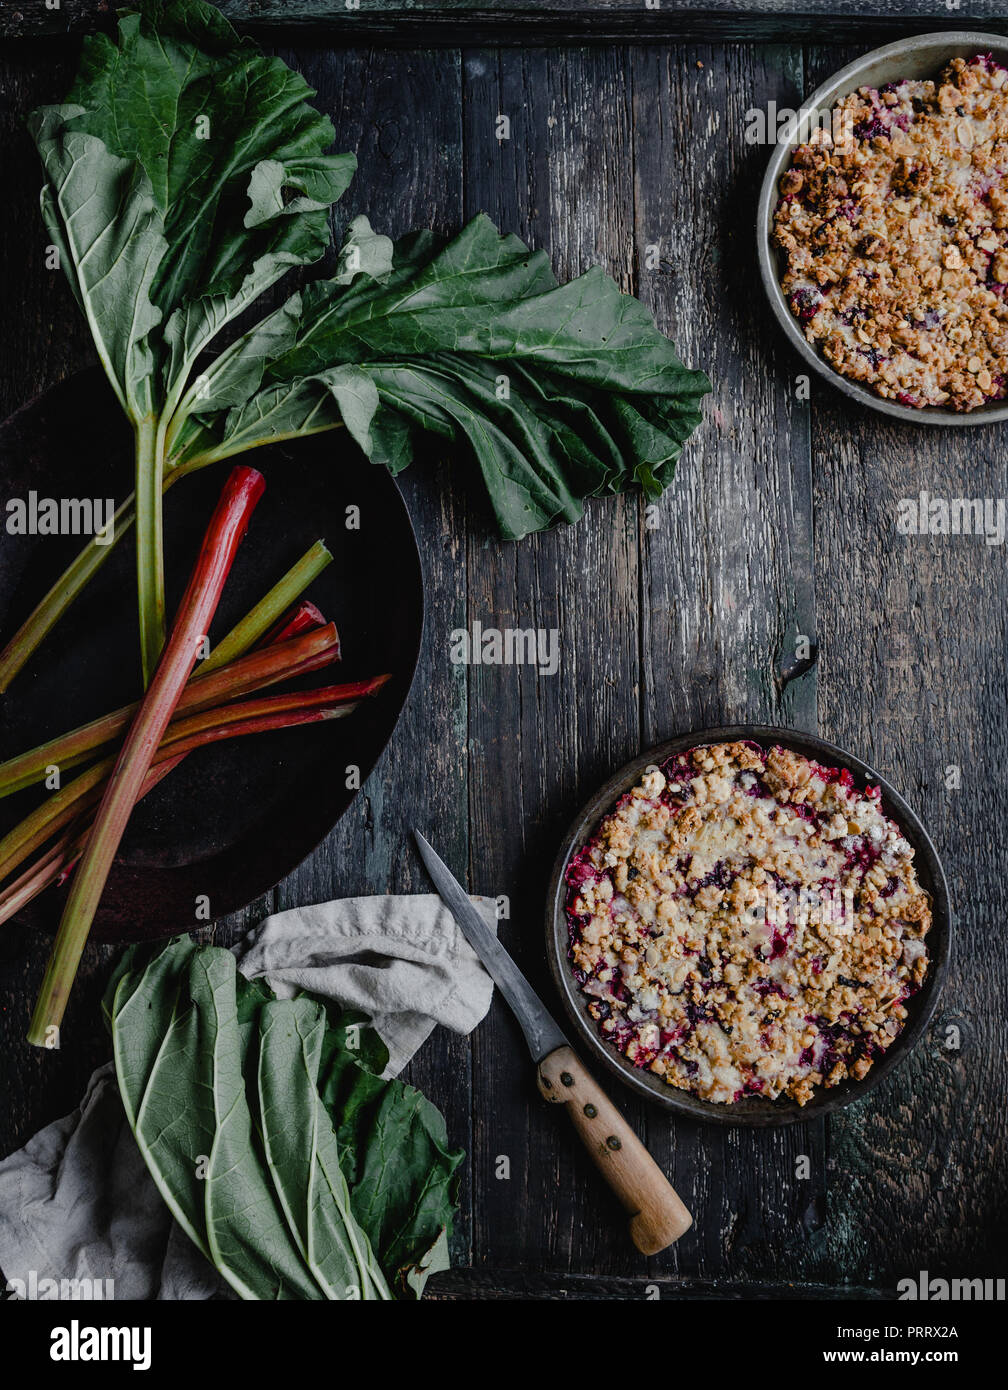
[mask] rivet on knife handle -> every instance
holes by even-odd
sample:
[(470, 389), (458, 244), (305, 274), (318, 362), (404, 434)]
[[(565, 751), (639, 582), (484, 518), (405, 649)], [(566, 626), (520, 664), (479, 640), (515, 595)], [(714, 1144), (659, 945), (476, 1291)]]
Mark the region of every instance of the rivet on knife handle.
[(548, 1101), (566, 1105), (569, 1116), (596, 1166), (631, 1216), (630, 1231), (634, 1244), (643, 1254), (654, 1255), (679, 1239), (692, 1224), (692, 1217), (658, 1165), (623, 1117), (581, 1063), (572, 1049), (564, 1046), (551, 1053), (540, 1063), (538, 1071), (540, 1091)]

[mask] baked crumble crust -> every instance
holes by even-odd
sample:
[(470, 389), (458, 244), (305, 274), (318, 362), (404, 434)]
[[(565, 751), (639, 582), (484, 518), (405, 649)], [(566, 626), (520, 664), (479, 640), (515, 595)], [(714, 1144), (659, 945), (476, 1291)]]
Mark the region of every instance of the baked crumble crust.
[(930, 903), (915, 874), (912, 848), (881, 808), (879, 787), (858, 791), (848, 770), (825, 767), (789, 749), (739, 742), (698, 747), (649, 772), (620, 801), (569, 865), (567, 910), (573, 971), (601, 1033), (635, 1064), (708, 1101), (730, 1103), (752, 1094), (809, 1102), (817, 1086), (863, 1077), (898, 1035), (907, 1016), (904, 1004), (926, 978)]
[(989, 56), (953, 60), (935, 81), (904, 80), (878, 88), (863, 87), (843, 99), (834, 110), (832, 139), (817, 129), (809, 143), (799, 146), (780, 182), (773, 237), (787, 261), (781, 287), (807, 338), (837, 371), (886, 398), (913, 407), (938, 406), (965, 413), (1008, 393), (1008, 71)]

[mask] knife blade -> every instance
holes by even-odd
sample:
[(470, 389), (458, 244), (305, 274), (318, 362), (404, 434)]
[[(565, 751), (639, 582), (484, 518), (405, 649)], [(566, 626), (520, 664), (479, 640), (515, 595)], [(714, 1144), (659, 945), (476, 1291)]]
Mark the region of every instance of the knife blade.
[(487, 926), (467, 894), (423, 835), (414, 829), (413, 834), (423, 861), (440, 897), (454, 917), (462, 932), (513, 1011), (522, 1029), (534, 1061), (538, 1062), (569, 1042), (543, 1003), (494, 934)]
[(641, 1253), (652, 1256), (680, 1238), (692, 1223), (692, 1217), (658, 1165), (622, 1115), (580, 1061), (548, 1010), (483, 920), (468, 895), (424, 837), (414, 827), (413, 834), (426, 867), (441, 898), (518, 1019), (537, 1067), (539, 1090), (545, 1099), (564, 1108), (597, 1168), (630, 1214), (630, 1236)]

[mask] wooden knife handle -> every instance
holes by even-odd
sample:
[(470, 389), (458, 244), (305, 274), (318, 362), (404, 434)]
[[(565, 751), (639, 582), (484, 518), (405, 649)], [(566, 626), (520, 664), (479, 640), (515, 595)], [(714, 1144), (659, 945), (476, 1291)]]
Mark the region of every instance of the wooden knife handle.
[(692, 1224), (692, 1216), (644, 1145), (569, 1047), (565, 1046), (548, 1055), (538, 1067), (539, 1090), (548, 1101), (565, 1105), (575, 1127), (599, 1171), (631, 1215), (630, 1231), (634, 1244), (645, 1255), (654, 1255), (679, 1239)]

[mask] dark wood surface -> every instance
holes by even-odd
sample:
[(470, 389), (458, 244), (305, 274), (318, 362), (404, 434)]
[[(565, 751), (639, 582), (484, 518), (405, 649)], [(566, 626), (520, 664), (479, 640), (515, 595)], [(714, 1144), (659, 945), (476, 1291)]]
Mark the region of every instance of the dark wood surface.
[[(985, 27), (1003, 33), (1006, 22), (1001, 0), (933, 0), (929, 5), (916, 0), (749, 0), (744, 5), (735, 0), (355, 0), (306, 0), (221, 0), (220, 7), (233, 22), (262, 35), (322, 36), (326, 41), (404, 44), (549, 44), (568, 41), (603, 43), (614, 41), (652, 42), (719, 37), (766, 42), (845, 40), (854, 21), (859, 35), (879, 40), (925, 29)], [(0, 0), (0, 37), (76, 34), (109, 22), (109, 12), (124, 0), (57, 0), (52, 9), (43, 0)]]
[[(497, 542), (464, 458), (412, 470), (401, 480), (424, 555), (428, 610), (424, 652), (408, 708), (379, 767), (328, 842), (270, 896), (214, 930), (225, 943), (268, 910), (355, 893), (428, 890), (405, 829), (420, 824), (473, 891), (511, 899), (501, 938), (548, 999), (542, 904), (552, 858), (567, 822), (599, 782), (637, 751), (685, 729), (750, 720), (817, 730), (886, 772), (925, 818), (943, 855), (958, 913), (958, 949), (935, 1023), (904, 1068), (862, 1102), (824, 1121), (763, 1133), (674, 1122), (620, 1090), (617, 1099), (696, 1215), (695, 1228), (672, 1250), (646, 1263), (627, 1242), (624, 1222), (562, 1121), (541, 1103), (518, 1030), (500, 1001), (472, 1039), (437, 1032), (408, 1073), (444, 1109), (451, 1137), (470, 1151), (447, 1296), (640, 1296), (648, 1278), (688, 1297), (893, 1290), (897, 1278), (925, 1269), (951, 1276), (1001, 1275), (1006, 1212), (1005, 892), (999, 847), (1008, 807), (1005, 550), (968, 538), (911, 539), (895, 535), (896, 501), (923, 488), (947, 496), (1005, 496), (1002, 430), (934, 431), (887, 423), (814, 380), (809, 401), (797, 387), (800, 367), (771, 321), (758, 284), (752, 238), (756, 195), (768, 150), (744, 143), (745, 110), (797, 99), (866, 46), (756, 44), (526, 47), (345, 48), (313, 37), (277, 50), (305, 71), (361, 167), (342, 208), (393, 234), (422, 223), (450, 231), (479, 208), (548, 251), (564, 277), (600, 262), (651, 307), (688, 362), (708, 369), (716, 388), (672, 487), (650, 517), (636, 496), (591, 505), (583, 523), (513, 545)], [(0, 62), (7, 215), (0, 243), (0, 406), (4, 413), (91, 358), (90, 344), (63, 282), (43, 268), (35, 160), (20, 121), (31, 105), (60, 96), (73, 60), (72, 40), (29, 39), (6, 44)], [(66, 1024), (76, 1043), (57, 1055), (32, 1052), (21, 1037), (45, 956), (42, 944), (9, 927), (0, 936), (1, 1153), (76, 1104), (91, 1068), (106, 1055), (96, 1004), (112, 953), (92, 947)], [(479, 618), (485, 625), (560, 628), (562, 667), (552, 679), (520, 667), (458, 668), (448, 660), (448, 633)], [(816, 658), (808, 670), (793, 660), (796, 634), (809, 636)], [(511, 140), (495, 139), (497, 113), (511, 116)], [(949, 765), (962, 768), (960, 788), (945, 790)], [(510, 1179), (494, 1176), (500, 1155), (510, 1159)], [(660, 246), (658, 267), (646, 269), (647, 246)], [(961, 1030), (961, 1048), (948, 1048), (949, 1024)], [(811, 1176), (795, 1178), (803, 1154)]]

